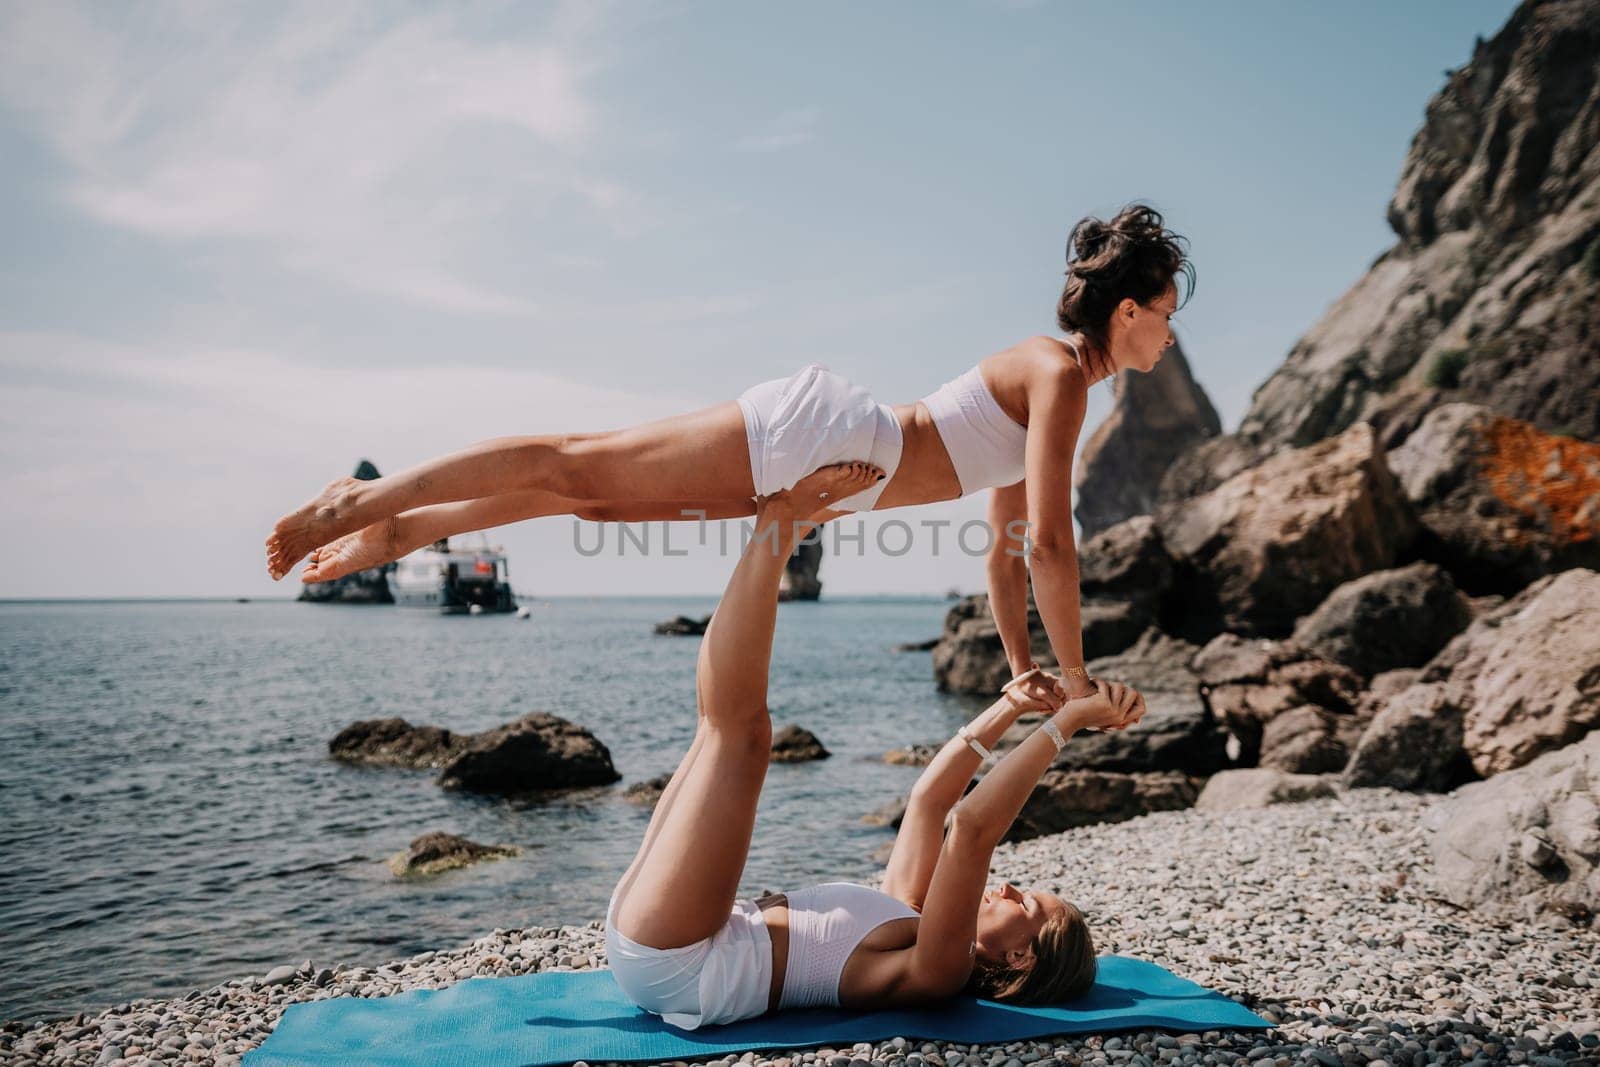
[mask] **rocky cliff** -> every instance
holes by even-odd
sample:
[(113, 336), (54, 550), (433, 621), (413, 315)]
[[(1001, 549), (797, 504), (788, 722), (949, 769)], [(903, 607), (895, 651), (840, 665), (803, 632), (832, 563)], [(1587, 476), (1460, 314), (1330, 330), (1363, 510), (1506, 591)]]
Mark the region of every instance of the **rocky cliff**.
[(1523, 3), (1491, 41), (1478, 40), (1471, 58), (1428, 103), (1424, 122), (1412, 142), (1386, 218), (1399, 239), (1291, 350), (1283, 365), (1258, 389), (1241, 427), (1241, 436), (1271, 445), (1307, 445), (1388, 410), (1440, 399), (1471, 401), (1555, 433), (1596, 440), (1600, 433), (1600, 1), (1546, 0)]

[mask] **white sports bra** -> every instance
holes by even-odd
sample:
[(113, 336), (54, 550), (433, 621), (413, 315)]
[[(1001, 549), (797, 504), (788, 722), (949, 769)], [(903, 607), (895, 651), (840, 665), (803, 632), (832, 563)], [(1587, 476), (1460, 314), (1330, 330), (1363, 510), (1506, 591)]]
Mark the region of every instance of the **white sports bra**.
[[(1025, 476), (1025, 450), (1027, 427), (1017, 422), (1004, 412), (983, 379), (978, 367), (974, 367), (923, 398), (955, 470), (962, 494), (966, 495), (982, 489), (1015, 484)], [(1068, 338), (1066, 343), (1078, 350)]]
[(787, 899), (788, 931), (788, 953), (779, 1008), (840, 1005), (839, 985), (842, 972), (853, 951), (867, 935), (887, 921), (918, 916), (918, 912), (900, 900), (865, 886), (847, 882), (829, 882), (785, 894)]

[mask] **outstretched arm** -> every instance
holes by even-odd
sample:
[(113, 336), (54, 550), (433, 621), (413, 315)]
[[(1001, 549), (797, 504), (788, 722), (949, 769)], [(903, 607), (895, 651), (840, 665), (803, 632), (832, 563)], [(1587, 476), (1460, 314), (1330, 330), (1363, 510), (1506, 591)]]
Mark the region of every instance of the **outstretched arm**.
[[(912, 789), (887, 868), (882, 891), (921, 910), (943, 841), (946, 816), (961, 798), (981, 762), (978, 753), (958, 735), (950, 739), (930, 763)], [(985, 749), (991, 749), (1023, 712), (1059, 708), (1064, 694), (1057, 679), (1041, 671), (1033, 678), (997, 700), (965, 727)]]
[[(940, 997), (960, 990), (970, 976), (978, 910), (986, 883), (993, 851), (1010, 828), (1039, 779), (1058, 753), (1053, 743), (1041, 727), (1012, 749), (955, 808), (935, 866), (909, 964), (916, 992)], [(1064, 703), (1049, 719), (1067, 740), (1080, 729), (1099, 728), (1120, 729), (1137, 720), (1143, 710), (1132, 689), (1101, 681), (1091, 695)]]

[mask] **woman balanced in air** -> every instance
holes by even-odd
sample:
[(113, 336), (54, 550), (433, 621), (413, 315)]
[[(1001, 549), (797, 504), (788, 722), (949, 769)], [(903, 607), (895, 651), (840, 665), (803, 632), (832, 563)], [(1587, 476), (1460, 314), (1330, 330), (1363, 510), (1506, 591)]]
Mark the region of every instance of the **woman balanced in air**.
[[(1178, 275), (1194, 280), (1181, 237), (1168, 231), (1153, 208), (1135, 203), (1108, 221), (1081, 219), (1069, 237), (1067, 280), (1056, 311), (1064, 337), (1035, 336), (988, 358), (917, 402), (888, 406), (815, 363), (789, 377), (758, 384), (736, 399), (698, 412), (611, 432), (498, 438), (373, 481), (342, 478), (277, 523), (267, 542), (269, 571), (276, 580), (309, 555), (302, 581), (324, 581), (401, 557), (443, 537), (536, 517), (568, 514), (601, 521), (677, 520), (695, 513), (713, 519), (751, 515), (754, 499), (787, 488), (817, 467), (849, 460), (871, 462), (888, 475), (883, 481), (828, 504), (830, 515), (931, 503), (991, 488), (988, 570), (991, 609), (1014, 676), (1030, 665), (1026, 593), (1031, 572), (1035, 603), (1071, 696), (1090, 692), (1083, 662), (1077, 563), (1070, 509), (1072, 464), (1090, 385), (1120, 370), (1150, 371), (1173, 340), (1168, 321), (1178, 305)], [(1011, 531), (1026, 528), (1032, 564)]]
[[(698, 720), (694, 737), (656, 806), (636, 856), (616, 887), (606, 914), (608, 959), (619, 987), (634, 1003), (683, 1029), (726, 1023), (776, 1010), (824, 1005), (868, 1009), (925, 1003), (963, 992), (1019, 1003), (1050, 1003), (1080, 994), (1092, 984), (1096, 969), (1095, 949), (1083, 916), (1073, 905), (1046, 891), (986, 886), (991, 855), (1054, 757), (1078, 729), (1123, 729), (1143, 716), (1143, 702), (1131, 689), (1109, 682), (1090, 683), (1090, 696), (1067, 700), (1057, 678), (1031, 671), (943, 747), (913, 788), (881, 890), (835, 881), (752, 900), (737, 898), (769, 759), (772, 730), (767, 704), (768, 675), (781, 572), (805, 521), (825, 518), (836, 500), (872, 489), (883, 474), (865, 463), (827, 466), (756, 502), (756, 527), (705, 633), (696, 672)], [(983, 754), (1024, 711), (1049, 711), (1049, 719), (1002, 758), (963, 798)]]

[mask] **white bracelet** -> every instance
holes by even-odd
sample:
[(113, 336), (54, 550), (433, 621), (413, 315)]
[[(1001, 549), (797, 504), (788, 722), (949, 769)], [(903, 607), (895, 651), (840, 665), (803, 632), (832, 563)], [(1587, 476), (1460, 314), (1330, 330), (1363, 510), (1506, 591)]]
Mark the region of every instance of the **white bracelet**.
[(975, 737), (969, 733), (966, 726), (962, 724), (957, 731), (957, 735), (964, 740), (969, 747), (984, 760), (992, 759), (992, 752), (988, 749)]
[(1067, 743), (1052, 719), (1046, 718), (1041, 725), (1040, 728), (1050, 739), (1054, 745), (1057, 753), (1063, 750)]

